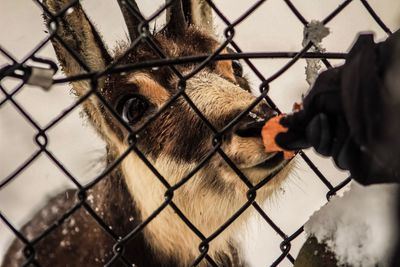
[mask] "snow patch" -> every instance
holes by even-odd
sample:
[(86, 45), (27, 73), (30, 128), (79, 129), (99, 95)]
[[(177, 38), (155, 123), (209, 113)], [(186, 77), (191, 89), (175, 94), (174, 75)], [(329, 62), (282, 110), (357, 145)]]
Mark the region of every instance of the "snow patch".
[(396, 206), (397, 198), (396, 193), (399, 187), (393, 184), (375, 185), (365, 187), (353, 182), (349, 191), (344, 193), (343, 197), (336, 196), (328, 203), (318, 211), (313, 214), (305, 226), (305, 230), (308, 236), (315, 236), (319, 243), (325, 243), (331, 251), (335, 253), (340, 264), (349, 264), (355, 267), (362, 267), (389, 266), (389, 262), (395, 246), (397, 237), (396, 216)]

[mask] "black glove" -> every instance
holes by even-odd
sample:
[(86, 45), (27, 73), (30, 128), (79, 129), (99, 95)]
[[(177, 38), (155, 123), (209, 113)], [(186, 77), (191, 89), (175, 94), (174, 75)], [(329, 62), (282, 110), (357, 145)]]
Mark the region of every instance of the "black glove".
[(344, 116), (344, 113), (340, 90), (341, 90), (340, 81), (342, 68), (334, 68), (322, 73), (317, 79), (313, 88), (304, 100), (302, 110), (298, 112), (283, 118), (280, 123), (289, 129), (288, 132), (279, 134), (276, 138), (277, 144), (286, 149), (293, 150), (303, 149), (312, 147), (320, 154), (324, 156), (331, 156), (339, 168), (346, 169), (358, 174), (363, 162), (352, 162), (352, 158), (358, 158), (361, 153), (359, 146), (355, 142), (350, 132), (350, 129)]
[[(312, 89), (304, 100), (302, 110), (286, 117), (281, 120), (281, 124), (288, 128), (288, 132), (280, 134), (276, 137), (277, 144), (286, 149), (295, 150), (314, 147), (317, 152), (325, 156), (331, 156), (339, 168), (349, 170), (355, 179), (364, 184), (398, 181), (398, 173), (400, 162), (400, 138), (391, 141), (398, 145), (391, 145), (386, 140), (387, 118), (400, 116), (400, 109), (393, 110), (387, 107), (393, 106), (385, 94), (384, 75), (391, 62), (395, 45), (399, 39), (399, 33), (397, 33), (384, 43), (375, 44), (371, 35), (361, 35), (348, 55), (346, 62), (343, 66), (325, 71), (319, 75)], [(400, 130), (400, 125), (395, 128)]]

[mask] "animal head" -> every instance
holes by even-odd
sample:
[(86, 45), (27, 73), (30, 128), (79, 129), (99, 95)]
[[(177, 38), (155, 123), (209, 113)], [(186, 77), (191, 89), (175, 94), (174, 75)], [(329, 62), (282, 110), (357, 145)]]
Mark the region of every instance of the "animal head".
[[(238, 60), (211, 61), (194, 74), (199, 63), (187, 63), (174, 66), (175, 70), (169, 66), (138, 69), (124, 72), (101, 75), (91, 81), (81, 80), (72, 82), (73, 92), (80, 97), (86, 97), (89, 92), (94, 92), (83, 103), (84, 109), (94, 127), (105, 141), (113, 157), (117, 158), (126, 152), (133, 143), (135, 148), (122, 160), (120, 167), (128, 187), (140, 210), (142, 217), (146, 218), (163, 203), (166, 189), (153, 172), (144, 162), (144, 157), (170, 185), (175, 185), (188, 176), (204, 160), (204, 166), (198, 169), (186, 183), (182, 184), (174, 194), (174, 201), (183, 212), (206, 236), (212, 233), (245, 202), (248, 188), (224, 159), (225, 154), (249, 180), (252, 184), (256, 184), (264, 178), (282, 168), (285, 162), (281, 153), (265, 153), (260, 134), (263, 122), (276, 113), (264, 100), (257, 104), (254, 109), (221, 137), (219, 148), (213, 142), (216, 130), (222, 129), (249, 106), (255, 100)], [(53, 30), (54, 37), (52, 42), (63, 70), (67, 76), (96, 71), (100, 73), (111, 65), (135, 64), (164, 57), (171, 58), (211, 54), (221, 46), (213, 31), (211, 9), (204, 1), (167, 1), (167, 21), (165, 27), (158, 32), (150, 33), (143, 22), (143, 17), (134, 1), (122, 0), (118, 1), (128, 28), (130, 41), (119, 45), (114, 54), (110, 54), (98, 33), (77, 0), (72, 6), (67, 0), (45, 0), (45, 6), (54, 14), (61, 12)], [(181, 257), (196, 253), (199, 241), (190, 231), (173, 237), (165, 236), (166, 228), (177, 229), (185, 228), (179, 219), (170, 219), (172, 212), (167, 209), (146, 228), (150, 239), (156, 239), (162, 250), (177, 254), (176, 242), (184, 245), (191, 252), (183, 251)], [(260, 194), (262, 198), (285, 178), (285, 174), (281, 174), (271, 181)], [(220, 238), (221, 247), (230, 237), (224, 233), (225, 238)], [(196, 111), (200, 111), (211, 125), (206, 124)], [(218, 149), (223, 152), (208, 156), (212, 149)], [(67, 5), (71, 5), (72, 11), (65, 11)], [(46, 16), (48, 22), (52, 21), (51, 16)], [(227, 53), (228, 47), (220, 52)]]

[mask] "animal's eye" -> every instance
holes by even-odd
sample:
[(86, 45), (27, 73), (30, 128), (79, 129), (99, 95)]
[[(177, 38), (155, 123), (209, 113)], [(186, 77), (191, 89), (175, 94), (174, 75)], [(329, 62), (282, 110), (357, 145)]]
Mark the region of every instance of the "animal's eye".
[(130, 124), (133, 124), (137, 122), (141, 119), (148, 108), (149, 106), (147, 101), (143, 97), (135, 95), (129, 95), (131, 96), (124, 97), (119, 101), (118, 101), (116, 109), (118, 113), (122, 116), (122, 119), (126, 122)]
[(232, 65), (234, 73), (235, 76), (242, 77), (243, 75), (243, 69), (242, 65), (239, 60), (232, 60)]

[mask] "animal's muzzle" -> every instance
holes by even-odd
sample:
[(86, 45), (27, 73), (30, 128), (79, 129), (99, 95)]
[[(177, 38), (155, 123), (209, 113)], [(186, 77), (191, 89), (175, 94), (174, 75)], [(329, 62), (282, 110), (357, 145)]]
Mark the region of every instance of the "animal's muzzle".
[(255, 114), (250, 112), (250, 115), (244, 120), (237, 125), (234, 129), (234, 133), (239, 136), (243, 138), (256, 137), (261, 137), (261, 131), (266, 121), (267, 121), (278, 114), (275, 111), (271, 110), (265, 114), (263, 115), (265, 116), (258, 116)]

